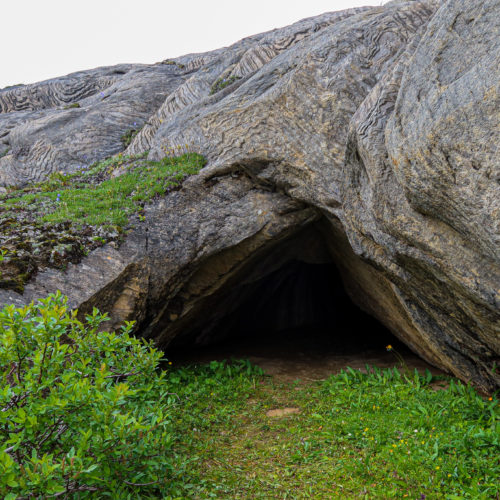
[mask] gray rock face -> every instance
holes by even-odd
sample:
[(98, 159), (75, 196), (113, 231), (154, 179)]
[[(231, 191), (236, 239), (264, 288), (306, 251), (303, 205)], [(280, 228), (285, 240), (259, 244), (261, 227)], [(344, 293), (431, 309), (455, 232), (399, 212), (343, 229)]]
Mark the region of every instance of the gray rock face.
[[(134, 318), (142, 335), (156, 339), (164, 349), (175, 338), (186, 336), (198, 343), (209, 337), (220, 319), (235, 309), (245, 296), (246, 287), (294, 260), (317, 263), (335, 261), (352, 300), (378, 319), (423, 358), (487, 391), (499, 386), (500, 322), (499, 222), (500, 194), (497, 146), (500, 139), (499, 89), (500, 73), (500, 1), (395, 1), (380, 7), (355, 9), (311, 18), (282, 29), (245, 39), (230, 47), (205, 54), (190, 55), (151, 66), (130, 65), (93, 70), (38, 84), (0, 91), (0, 147), (9, 150), (0, 160), (0, 185), (17, 185), (42, 179), (55, 170), (69, 171), (124, 149), (120, 137), (131, 128), (145, 125), (127, 149), (128, 154), (146, 152), (155, 160), (181, 145), (206, 155), (209, 165), (177, 191), (145, 208), (146, 222), (137, 225), (118, 249), (110, 245), (93, 252), (78, 265), (69, 265), (66, 271), (45, 270), (28, 285), (23, 296), (0, 290), (0, 301), (23, 303), (59, 288), (82, 313), (95, 306), (111, 312), (111, 327)], [(75, 101), (81, 108), (62, 109)]]

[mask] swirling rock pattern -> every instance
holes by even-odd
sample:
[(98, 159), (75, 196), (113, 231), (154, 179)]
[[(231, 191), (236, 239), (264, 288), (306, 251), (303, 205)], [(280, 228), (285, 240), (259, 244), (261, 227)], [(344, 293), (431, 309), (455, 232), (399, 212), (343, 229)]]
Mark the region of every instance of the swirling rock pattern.
[[(499, 265), (500, 197), (498, 155), (499, 138), (500, 8), (499, 0), (393, 1), (385, 5), (326, 14), (241, 41), (229, 47), (208, 53), (190, 55), (149, 66), (132, 65), (94, 70), (39, 84), (0, 91), (0, 147), (8, 151), (0, 160), (0, 183), (17, 185), (42, 179), (55, 170), (73, 171), (77, 166), (121, 151), (120, 137), (134, 122), (144, 126), (127, 150), (130, 154), (148, 151), (153, 160), (182, 144), (205, 155), (210, 162), (201, 174), (188, 180), (182, 189), (146, 207), (146, 222), (136, 227), (119, 248), (108, 246), (94, 251), (81, 264), (69, 266), (66, 272), (44, 270), (27, 286), (23, 296), (0, 290), (0, 301), (22, 303), (59, 288), (69, 296), (71, 304), (84, 312), (95, 305), (111, 313), (111, 326), (135, 318), (140, 332), (166, 348), (173, 338), (188, 334), (193, 342), (203, 340), (220, 318), (235, 308), (243, 288), (293, 259), (318, 262), (333, 258), (354, 301), (377, 318), (426, 360), (486, 390), (497, 388), (500, 347), (500, 276)], [(79, 102), (80, 109), (61, 109), (70, 102)], [(223, 89), (213, 86), (222, 79), (230, 83)]]

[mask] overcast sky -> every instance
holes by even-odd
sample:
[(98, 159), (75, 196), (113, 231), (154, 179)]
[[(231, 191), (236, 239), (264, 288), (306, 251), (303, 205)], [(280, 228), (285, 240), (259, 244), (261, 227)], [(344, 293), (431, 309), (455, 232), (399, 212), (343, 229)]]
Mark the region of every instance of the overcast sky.
[(203, 52), (228, 45), (244, 37), (290, 24), (303, 18), (329, 11), (341, 10), (355, 6), (384, 4), (386, 0), (134, 0), (0, 0), (0, 45), (2, 49), (0, 72), (0, 88), (19, 83), (30, 83), (84, 69), (120, 63), (151, 63), (193, 52)]

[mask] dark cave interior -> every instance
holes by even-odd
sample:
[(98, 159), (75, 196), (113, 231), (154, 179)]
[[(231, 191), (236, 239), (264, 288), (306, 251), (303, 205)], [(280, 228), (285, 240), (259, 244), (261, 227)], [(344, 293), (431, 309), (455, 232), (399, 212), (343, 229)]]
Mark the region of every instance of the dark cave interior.
[[(360, 353), (369, 351), (384, 353), (386, 345), (391, 344), (403, 353), (410, 351), (386, 327), (353, 303), (344, 288), (340, 274), (333, 262), (314, 263), (292, 258), (272, 272), (253, 281), (237, 284), (220, 299), (220, 303), (234, 303), (232, 310), (212, 323), (209, 329), (200, 328), (175, 339), (167, 349), (168, 359), (190, 361), (237, 357), (264, 356), (292, 357), (298, 353), (304, 353), (315, 358), (330, 355), (355, 356)], [(217, 303), (213, 303), (213, 310), (217, 309)]]

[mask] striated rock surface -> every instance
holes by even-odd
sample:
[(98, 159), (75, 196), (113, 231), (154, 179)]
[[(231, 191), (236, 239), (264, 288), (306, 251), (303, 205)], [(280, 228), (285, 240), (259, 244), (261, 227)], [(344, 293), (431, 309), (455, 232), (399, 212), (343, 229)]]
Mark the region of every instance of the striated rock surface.
[(42, 83), (0, 91), (0, 186), (21, 185), (46, 178), (52, 171), (70, 172), (125, 149), (121, 137), (131, 130), (139, 131), (125, 151), (133, 155), (147, 151), (154, 160), (181, 146), (206, 155), (208, 166), (183, 184), (183, 188), (145, 207), (145, 221), (137, 224), (121, 246), (106, 245), (63, 272), (51, 268), (38, 273), (22, 294), (0, 289), (0, 302), (22, 304), (59, 288), (82, 313), (95, 306), (110, 312), (112, 327), (125, 320), (136, 319), (139, 331), (165, 348), (175, 338), (204, 343), (215, 331), (219, 322), (238, 307), (256, 282), (295, 260), (311, 263), (335, 262), (352, 300), (384, 324), (424, 359), (488, 391), (500, 386), (497, 367), (500, 360), (500, 275), (499, 268), (500, 174), (498, 148), (500, 137), (500, 2), (492, 0), (394, 1), (382, 6), (329, 13), (238, 42), (232, 46), (205, 54), (190, 55), (149, 66), (131, 65), (95, 69)]

